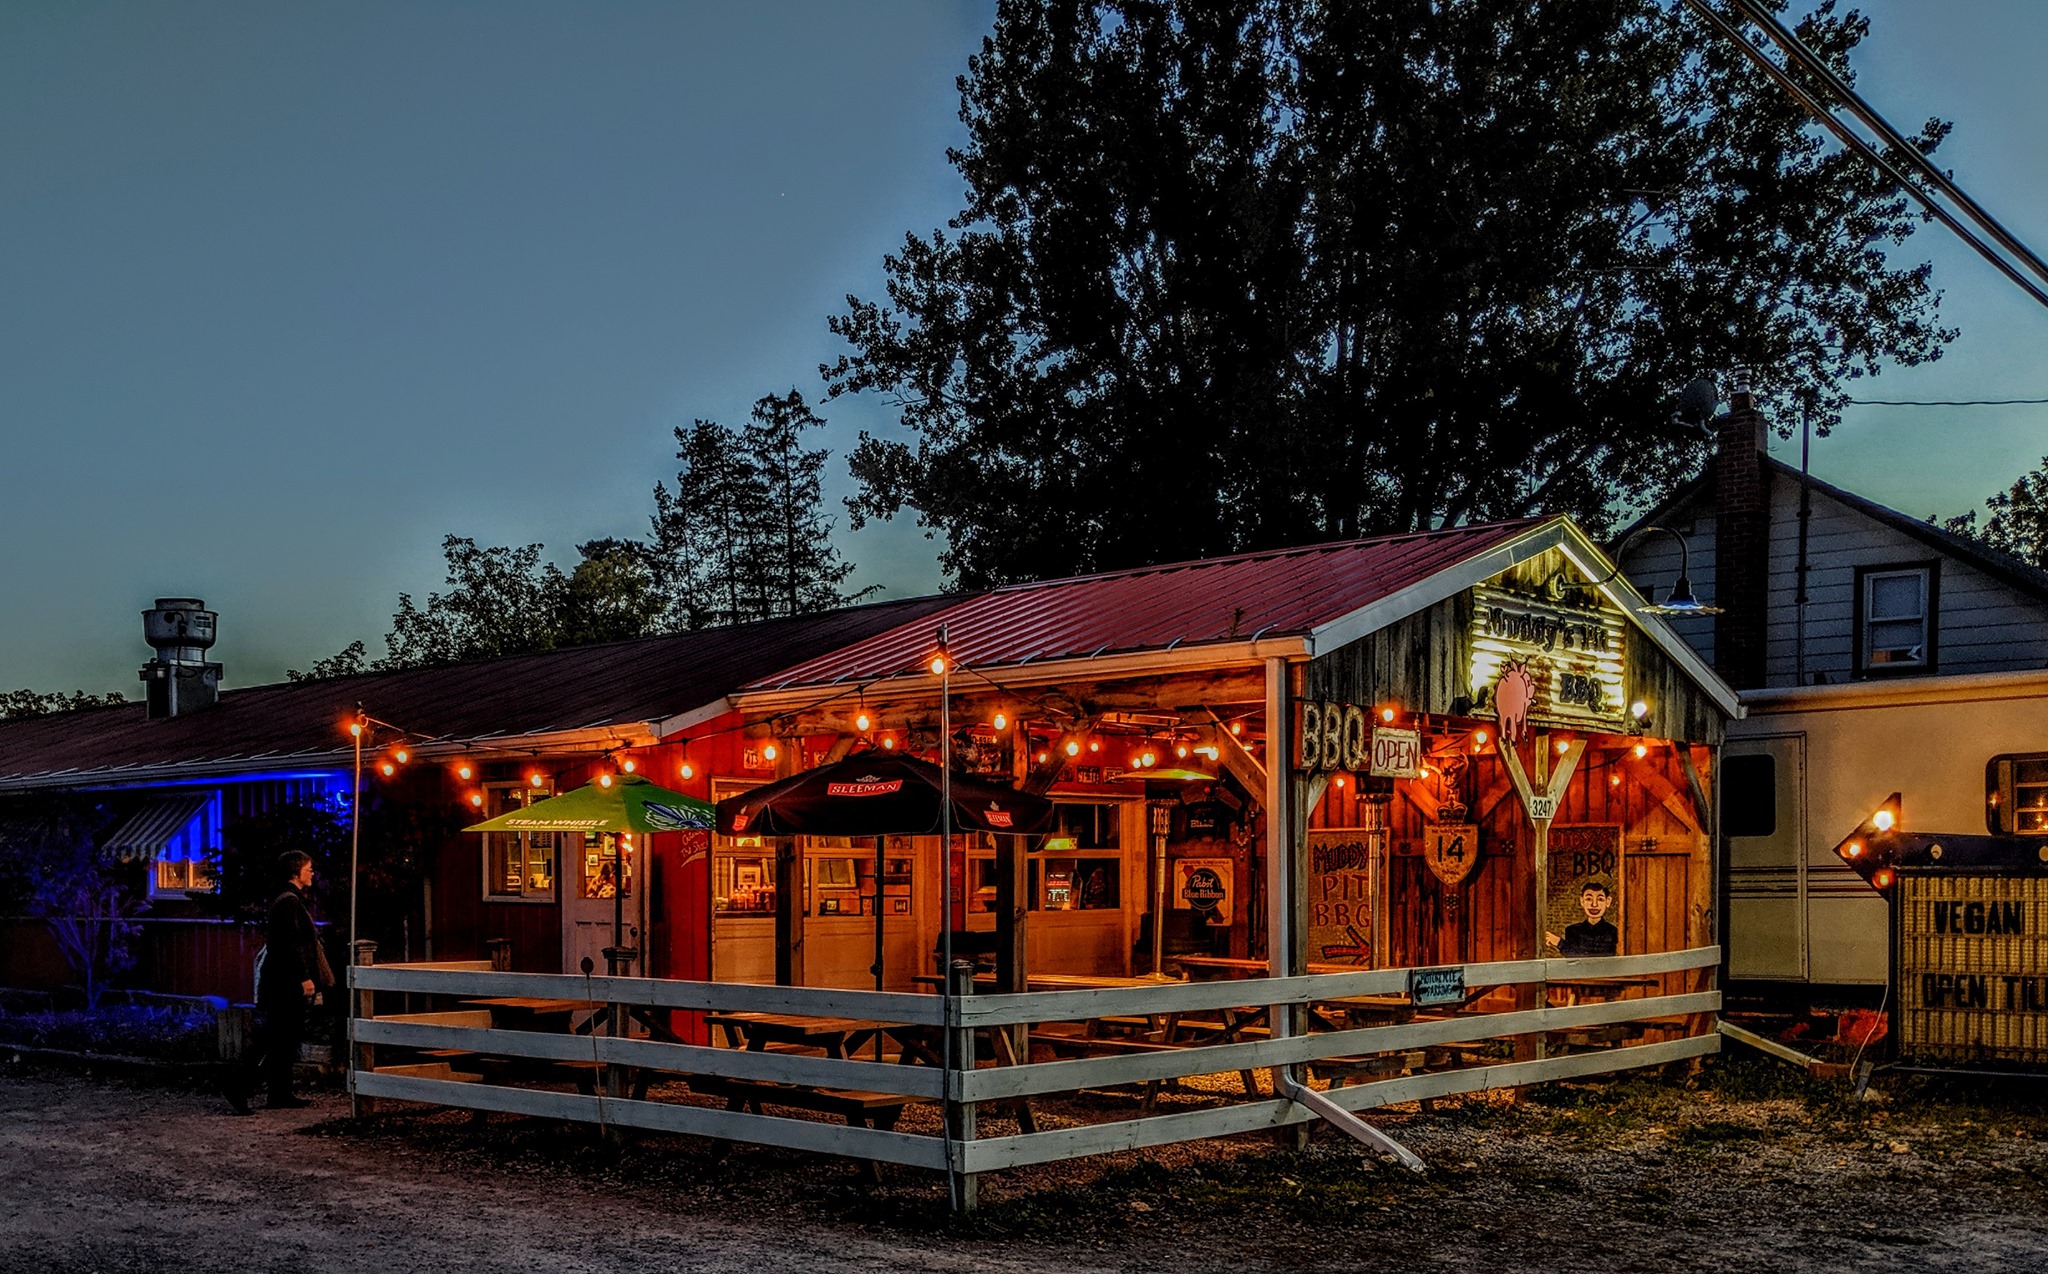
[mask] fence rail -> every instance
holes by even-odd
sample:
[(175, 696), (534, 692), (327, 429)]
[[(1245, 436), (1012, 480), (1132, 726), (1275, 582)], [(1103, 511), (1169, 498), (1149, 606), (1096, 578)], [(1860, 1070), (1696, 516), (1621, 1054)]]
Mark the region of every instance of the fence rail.
[[(409, 1014), (380, 1018), (365, 1012), (352, 1021), (351, 1084), (358, 1097), (390, 1099), (684, 1133), (973, 1174), (1075, 1157), (1285, 1127), (1317, 1117), (1291, 1098), (1258, 1096), (1213, 1107), (986, 1138), (972, 1136), (974, 1106), (1098, 1088), (1259, 1071), (1288, 1075), (1311, 1063), (1631, 1024), (1659, 1028), (1674, 1037), (1583, 1052), (1398, 1075), (1328, 1090), (1327, 1099), (1350, 1112), (1400, 1102), (1662, 1065), (1715, 1052), (1719, 992), (1699, 989), (1588, 1003), (1430, 1017), (1390, 1024), (1287, 1034), (1288, 1013), (1274, 1013), (1270, 1038), (1140, 1049), (1097, 1056), (973, 1069), (716, 1047), (616, 1035), (510, 1030)], [(579, 975), (494, 972), (470, 964), (362, 966), (349, 971), (358, 1004), (368, 1007), (377, 991), (466, 998), (537, 997), (680, 1011), (751, 1012), (848, 1019), (954, 1033), (953, 1057), (967, 1056), (970, 1032), (1054, 1023), (1233, 1010), (1290, 1009), (1407, 992), (1410, 969), (1089, 990), (954, 996)], [(594, 1070), (614, 1077), (629, 1069), (706, 1080), (705, 1093), (726, 1096), (733, 1084), (788, 1085), (762, 1094), (772, 1107), (778, 1093), (828, 1089), (945, 1104), (949, 1127), (970, 1131), (948, 1137), (618, 1096), (590, 1079)], [(1720, 960), (1718, 947), (1638, 956), (1496, 962), (1463, 966), (1465, 986), (1476, 989), (1691, 973), (1703, 985)], [(378, 1070), (372, 1063), (377, 1048), (578, 1066), (592, 1092), (570, 1093), (460, 1078), (433, 1061)]]

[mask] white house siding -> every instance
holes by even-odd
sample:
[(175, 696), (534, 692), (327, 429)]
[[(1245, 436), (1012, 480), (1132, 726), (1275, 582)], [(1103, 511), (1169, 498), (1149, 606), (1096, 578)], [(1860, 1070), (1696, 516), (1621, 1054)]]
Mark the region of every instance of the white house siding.
[[(1817, 489), (1812, 492), (1807, 554), (1809, 563), (1803, 661), (1799, 638), (1798, 575), (1800, 484), (1795, 476), (1774, 470), (1772, 486), (1766, 684), (1774, 688), (1813, 683), (1817, 674), (1833, 685), (1855, 679), (1853, 658), (1856, 568), (1937, 561), (1936, 674), (1962, 674), (2033, 670), (2048, 667), (2048, 605), (1961, 560), (1871, 517)], [(1704, 494), (1689, 507), (1666, 517), (1666, 524), (1688, 535), (1692, 583), (1704, 601), (1715, 601), (1713, 517)], [(1679, 566), (1678, 546), (1665, 536), (1647, 537), (1623, 562), (1631, 581), (1667, 592)], [(1713, 619), (1677, 622), (1671, 626), (1709, 662), (1713, 657)]]
[[(1620, 563), (1631, 582), (1648, 596), (1653, 589), (1655, 601), (1667, 598), (1681, 568), (1681, 554), (1678, 544), (1666, 535), (1646, 536)], [(1713, 516), (1695, 508), (1662, 522), (1687, 538), (1685, 562), (1696, 596), (1710, 604), (1715, 596), (1715, 541)], [(1714, 626), (1712, 617), (1667, 620), (1668, 626), (1711, 666), (1714, 658)]]

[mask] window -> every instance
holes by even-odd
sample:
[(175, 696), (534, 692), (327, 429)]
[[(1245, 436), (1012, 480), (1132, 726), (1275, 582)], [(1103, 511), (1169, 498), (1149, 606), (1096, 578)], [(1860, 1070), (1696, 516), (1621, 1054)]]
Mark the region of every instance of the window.
[[(554, 902), (557, 843), (557, 833), (496, 832), (484, 834), (484, 895), (487, 900), (542, 902)], [(552, 794), (551, 789), (533, 789), (524, 784), (485, 784), (485, 816), (494, 818)]]
[(1994, 757), (1987, 767), (1988, 828), (1995, 834), (2008, 835), (2048, 836), (2048, 752)]
[(1113, 803), (1056, 804), (1054, 824), (1038, 851), (1031, 854), (1027, 864), (1029, 907), (1041, 911), (1115, 910), (1121, 907), (1121, 807)]
[(1722, 769), (1724, 833), (1730, 837), (1764, 837), (1776, 832), (1777, 799), (1775, 759), (1767, 754), (1724, 757)]
[(203, 861), (160, 858), (156, 862), (152, 893), (188, 891), (211, 891), (214, 887), (214, 882)]
[[(587, 832), (581, 836), (583, 854), (581, 878), (581, 897), (585, 899), (609, 899), (622, 895), (630, 898), (633, 894), (634, 870), (633, 833), (620, 834)], [(623, 872), (620, 863), (622, 848), (624, 860)]]
[(1936, 570), (1932, 562), (1904, 566), (1859, 568), (1857, 574), (1857, 669), (1867, 675), (1934, 671)]

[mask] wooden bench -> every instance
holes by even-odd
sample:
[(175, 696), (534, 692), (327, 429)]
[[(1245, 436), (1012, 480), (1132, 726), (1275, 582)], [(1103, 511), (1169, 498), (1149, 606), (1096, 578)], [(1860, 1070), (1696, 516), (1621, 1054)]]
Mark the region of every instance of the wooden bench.
[[(693, 1093), (726, 1098), (728, 1111), (750, 1110), (763, 1115), (766, 1104), (841, 1116), (849, 1127), (867, 1127), (885, 1131), (893, 1128), (904, 1106), (915, 1099), (905, 1095), (856, 1090), (814, 1088), (766, 1081), (711, 1076), (691, 1075), (686, 1080)], [(870, 1181), (880, 1180), (879, 1163), (866, 1159), (864, 1173)]]

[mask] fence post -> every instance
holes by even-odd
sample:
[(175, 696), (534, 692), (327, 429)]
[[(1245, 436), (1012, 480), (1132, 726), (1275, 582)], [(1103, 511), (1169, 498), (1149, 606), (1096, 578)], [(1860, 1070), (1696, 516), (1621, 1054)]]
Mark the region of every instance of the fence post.
[(353, 984), (353, 969), (374, 966), (378, 943), (369, 939), (358, 939), (354, 944), (354, 959), (351, 966), (350, 1011), (347, 1022), (352, 1061), (348, 1082), (350, 1097), (351, 1117), (359, 1117), (372, 1112), (371, 1100), (357, 1096), (355, 1079), (356, 1073), (374, 1071), (374, 1046), (354, 1043), (354, 1024), (356, 1020), (374, 1017), (374, 990), (356, 990)]
[[(950, 1141), (955, 1148), (975, 1139), (976, 1125), (975, 1104), (957, 1099), (954, 1070), (975, 1070), (975, 1030), (948, 1022), (944, 1028), (952, 1036), (944, 1079), (946, 1123)], [(958, 1212), (973, 1212), (978, 1205), (977, 1176), (958, 1170), (962, 1152), (954, 1148), (948, 1176), (952, 1185), (951, 1207)], [(948, 970), (949, 994), (953, 1005), (957, 1005), (974, 991), (975, 966), (971, 961), (955, 960)]]

